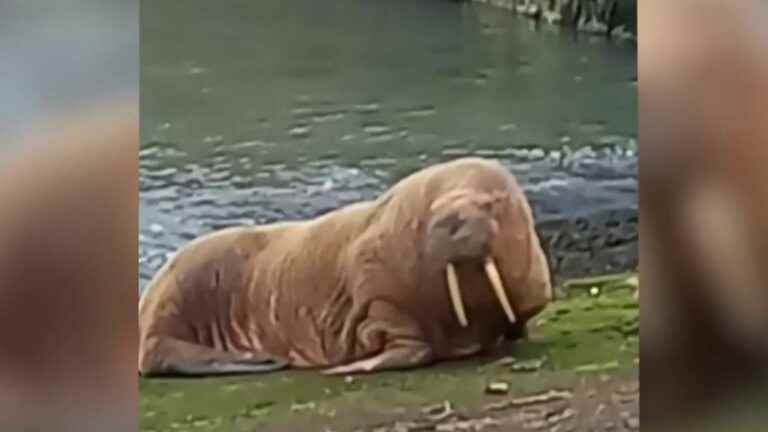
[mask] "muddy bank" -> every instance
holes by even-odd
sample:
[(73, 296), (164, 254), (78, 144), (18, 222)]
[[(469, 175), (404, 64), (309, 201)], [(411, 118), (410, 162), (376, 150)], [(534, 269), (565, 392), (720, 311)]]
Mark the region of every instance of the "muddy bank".
[(481, 358), (441, 364), (415, 370), (350, 377), (326, 377), (312, 371), (290, 371), (272, 374), (200, 379), (166, 379), (140, 380), (141, 431), (185, 430), (190, 431), (292, 431), (353, 432), (501, 430), (598, 430), (633, 431), (639, 428), (638, 358), (639, 354), (639, 304), (635, 298), (633, 280), (622, 277), (571, 284), (567, 298), (560, 298), (531, 323), (529, 339), (504, 346), (498, 352)]
[(479, 3), (483, 3), (510, 10), (517, 14), (527, 16), (535, 20), (574, 28), (580, 31), (591, 33), (608, 35), (614, 37), (630, 39), (636, 39), (637, 31), (636, 0), (471, 0)]

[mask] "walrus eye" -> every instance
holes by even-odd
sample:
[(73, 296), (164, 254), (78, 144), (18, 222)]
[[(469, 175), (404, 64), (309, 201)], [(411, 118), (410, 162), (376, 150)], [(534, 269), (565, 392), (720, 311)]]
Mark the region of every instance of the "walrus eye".
[(444, 229), (448, 231), (449, 235), (454, 236), (462, 227), (465, 223), (463, 219), (459, 214), (455, 213), (451, 213), (436, 221), (433, 226), (436, 228)]

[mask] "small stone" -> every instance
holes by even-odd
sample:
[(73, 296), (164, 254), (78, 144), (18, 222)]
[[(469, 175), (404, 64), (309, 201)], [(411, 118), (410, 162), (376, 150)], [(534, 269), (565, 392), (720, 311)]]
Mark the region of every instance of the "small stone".
[(633, 393), (638, 393), (640, 389), (639, 382), (635, 381), (636, 382), (632, 382), (620, 385), (618, 389), (618, 392), (627, 394), (628, 393), (635, 394)]
[(488, 384), (486, 388), (486, 393), (491, 394), (508, 394), (510, 386), (507, 382), (500, 381), (496, 381)]
[(628, 429), (635, 430), (639, 429), (640, 425), (639, 420), (637, 417), (633, 416), (625, 419), (625, 424)]
[(590, 372), (598, 372), (602, 371), (615, 369), (619, 367), (618, 361), (613, 361), (609, 362), (600, 364), (596, 363), (587, 364), (579, 366), (574, 369), (577, 372), (589, 373)]
[(313, 400), (305, 403), (293, 403), (291, 406), (291, 411), (299, 412), (300, 411), (314, 410), (316, 408), (316, 404)]
[(518, 361), (512, 365), (511, 370), (514, 372), (534, 372), (540, 370), (543, 366), (545, 362), (546, 358), (539, 358), (537, 359), (524, 360)]
[(495, 365), (505, 367), (511, 366), (518, 360), (514, 357), (510, 356), (507, 356), (502, 358), (495, 362)]

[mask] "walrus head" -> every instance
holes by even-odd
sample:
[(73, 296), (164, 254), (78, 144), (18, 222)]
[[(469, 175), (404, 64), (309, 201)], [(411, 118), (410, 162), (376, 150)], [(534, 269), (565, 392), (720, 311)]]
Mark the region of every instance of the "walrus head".
[[(524, 282), (528, 285), (528, 274), (542, 257), (530, 212), (524, 197), (513, 202), (510, 190), (488, 193), (470, 189), (458, 189), (443, 195), (431, 204), (426, 239), (426, 254), (445, 265), (448, 292), (456, 318), (463, 327), (469, 325), (455, 266), (457, 262), (476, 261), (481, 263), (494, 294), (510, 323), (515, 325), (518, 320), (512, 300), (517, 299), (528, 303), (535, 302), (537, 307), (550, 300), (552, 296), (548, 272), (540, 277), (533, 288), (525, 286), (522, 292), (512, 293), (505, 284), (505, 275), (508, 282)], [(528, 257), (521, 260), (516, 257)]]

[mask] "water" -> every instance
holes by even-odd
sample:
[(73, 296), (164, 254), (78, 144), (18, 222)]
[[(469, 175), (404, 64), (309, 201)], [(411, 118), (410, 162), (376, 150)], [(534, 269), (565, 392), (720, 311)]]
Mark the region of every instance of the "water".
[(586, 275), (631, 269), (637, 265), (636, 46), (531, 23), (490, 6), (435, 0), (248, 0), (209, 1), (195, 0), (142, 1), (141, 43), (140, 264), (141, 287), (174, 249), (197, 236), (227, 226), (309, 218), (351, 202), (373, 198), (399, 178), (425, 165), (465, 155), (500, 158), (520, 179), (530, 197), (541, 232), (551, 251), (558, 276)]

